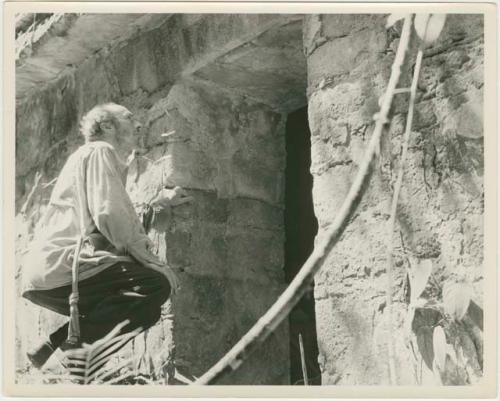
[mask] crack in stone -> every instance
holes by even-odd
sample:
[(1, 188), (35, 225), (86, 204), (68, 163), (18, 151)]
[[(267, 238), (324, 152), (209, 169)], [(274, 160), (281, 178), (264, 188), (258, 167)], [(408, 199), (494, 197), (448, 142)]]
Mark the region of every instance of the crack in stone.
[(332, 168), (334, 168), (340, 166), (346, 166), (351, 165), (353, 161), (349, 159), (345, 159), (347, 160), (330, 160), (315, 168), (311, 168), (311, 173), (315, 174), (318, 176), (320, 176)]

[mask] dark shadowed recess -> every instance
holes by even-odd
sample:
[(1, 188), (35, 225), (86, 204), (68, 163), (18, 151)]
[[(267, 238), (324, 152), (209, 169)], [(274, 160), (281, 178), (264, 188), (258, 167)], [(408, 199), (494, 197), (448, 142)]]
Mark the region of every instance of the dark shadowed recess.
[[(286, 167), (285, 214), (285, 232), (286, 236), (285, 249), (285, 276), (288, 283), (290, 283), (314, 249), (314, 239), (318, 230), (318, 224), (313, 210), (312, 191), (313, 178), (310, 173), (311, 157), (311, 142), (308, 121), (307, 108), (302, 108), (288, 115), (286, 130), (286, 150), (287, 154)], [(316, 332), (315, 311), (313, 289), (305, 295), (291, 312), (289, 317), (290, 333), (290, 359), (291, 365), (290, 380), (291, 384), (304, 385), (299, 343), (299, 333), (302, 337), (304, 346), (304, 353), (309, 384), (321, 384), (320, 371), (318, 363), (318, 350)]]

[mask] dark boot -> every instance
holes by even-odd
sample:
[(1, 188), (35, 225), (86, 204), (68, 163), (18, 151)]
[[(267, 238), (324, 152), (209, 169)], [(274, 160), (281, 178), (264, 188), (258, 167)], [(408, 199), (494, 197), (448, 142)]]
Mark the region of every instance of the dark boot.
[(43, 366), (55, 351), (54, 347), (50, 341), (44, 341), (36, 347), (27, 353), (28, 358), (35, 368), (39, 369), (43, 367)]

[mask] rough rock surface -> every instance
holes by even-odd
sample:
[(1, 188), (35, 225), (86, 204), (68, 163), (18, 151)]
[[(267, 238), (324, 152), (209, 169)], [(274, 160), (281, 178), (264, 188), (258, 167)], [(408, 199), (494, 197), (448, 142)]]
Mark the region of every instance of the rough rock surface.
[[(191, 203), (179, 206), (158, 216), (151, 235), (157, 240), (160, 254), (165, 254), (169, 263), (180, 275), (182, 290), (173, 302), (174, 322), (175, 365), (181, 374), (199, 376), (222, 356), (255, 322), (268, 308), (284, 288), (283, 259), (283, 217), (282, 213), (284, 153), (274, 150), (283, 148), (284, 129), (282, 116), (257, 105), (249, 104), (236, 98), (232, 99), (210, 87), (184, 83), (174, 85), (162, 105), (165, 115), (155, 120), (148, 140), (154, 148), (148, 156), (156, 162), (139, 158), (136, 172), (132, 169), (129, 176), (129, 190), (133, 199), (140, 202), (154, 194), (159, 185), (181, 185), (195, 200)], [(288, 347), (282, 339), (287, 337), (287, 329), (284, 325), (266, 343), (261, 351), (253, 356), (235, 375), (227, 378), (227, 384), (259, 383), (264, 384), (286, 383), (288, 376)], [(175, 134), (162, 142), (158, 133), (175, 129)]]
[[(428, 369), (420, 367), (421, 356), (412, 357), (403, 323), (408, 314), (406, 272), (411, 267), (418, 269), (427, 263), (432, 263), (431, 280), (439, 290), (445, 282), (466, 282), (472, 289), (472, 299), (482, 304), (483, 266), (483, 130), (482, 126), (483, 44), (483, 26), (481, 16), (449, 15), (440, 39), (425, 51), (409, 152), (398, 210), (395, 240), (394, 311), (392, 320), (397, 360), (397, 380), (398, 384), (433, 383), (434, 377)], [(400, 151), (408, 104), (407, 95), (397, 95), (394, 102), (391, 125), (382, 140), (380, 157), (375, 165), (370, 185), (357, 212), (317, 278), (315, 290), (318, 337), (323, 384), (388, 384), (387, 340), (389, 336), (385, 301), (387, 257), (388, 221), (392, 191), (399, 167)], [(304, 44), (308, 60), (309, 121), (312, 134), (312, 172), (314, 176), (313, 198), (320, 227), (319, 238), (332, 221), (348, 190), (361, 160), (373, 126), (372, 117), (378, 109), (378, 99), (385, 89), (398, 40), (398, 26), (388, 31), (385, 27), (386, 15), (322, 15), (305, 17)], [(479, 344), (471, 348), (471, 339), (457, 340), (456, 329), (447, 328), (448, 342), (454, 344), (457, 353), (463, 352), (474, 361), (483, 360)], [(477, 379), (478, 369), (454, 378), (441, 377), (444, 384), (467, 384)], [(406, 67), (400, 87), (408, 86), (416, 52), (415, 39), (411, 48), (412, 60)], [(439, 293), (427, 297), (440, 300)], [(426, 322), (431, 329), (438, 324)]]
[[(288, 102), (298, 107), (305, 105), (305, 61), (298, 45), (290, 40), (284, 48), (279, 47), (283, 36), (290, 36), (297, 41), (298, 17), (293, 15), (203, 15), (178, 14), (152, 20), (153, 27), (146, 25), (134, 35), (127, 30), (125, 38), (119, 38), (96, 51), (92, 47), (84, 54), (79, 40), (82, 29), (90, 29), (75, 17), (67, 16), (67, 33), (63, 35), (67, 56), (73, 55), (69, 65), (57, 60), (60, 51), (52, 46), (50, 38), (33, 47), (33, 55), (21, 61), (16, 79), (30, 85), (31, 91), (17, 84), (18, 103), (16, 109), (16, 211), (29, 191), (37, 170), (49, 178), (54, 177), (64, 161), (64, 155), (78, 143), (77, 131), (79, 118), (98, 102), (119, 101), (151, 123), (164, 114), (160, 101), (165, 98), (174, 84), (183, 76), (191, 76), (200, 70), (199, 79), (215, 82), (215, 88), (225, 88), (227, 93), (253, 99), (253, 103), (264, 103), (275, 109), (289, 109)], [(230, 76), (249, 56), (260, 61), (231, 81), (208, 73), (214, 69)], [(93, 15), (85, 16), (85, 21), (98, 32), (103, 21)], [(37, 75), (41, 70), (57, 71), (57, 80)], [(261, 81), (275, 85), (275, 90), (263, 90)], [(26, 69), (30, 62), (39, 65), (39, 69)], [(303, 65), (303, 70), (299, 68), (290, 69), (290, 65)], [(48, 34), (56, 36), (56, 41), (61, 40), (56, 31)], [(151, 128), (159, 129), (161, 121)]]
[[(162, 379), (171, 382), (174, 364), (185, 377), (199, 376), (223, 355), (269, 307), (283, 289), (284, 112), (303, 104), (306, 85), (305, 65), (295, 51), (302, 46), (307, 61), (307, 91), (312, 148), (313, 198), (321, 236), (336, 214), (360, 162), (373, 125), (373, 117), (389, 76), (401, 27), (385, 30), (385, 15), (309, 15), (304, 19), (303, 43), (298, 43), (296, 16), (258, 15), (184, 15), (171, 16), (162, 23), (118, 39), (68, 66), (59, 59), (57, 80), (42, 70), (38, 77), (46, 86), (30, 83), (35, 64), (45, 65), (39, 50), (52, 48), (50, 39), (20, 62), (30, 65), (16, 111), (16, 272), (22, 274), (22, 255), (50, 194), (52, 178), (56, 177), (68, 155), (82, 142), (77, 133), (79, 117), (96, 103), (116, 100), (143, 118), (146, 152), (129, 171), (128, 189), (139, 210), (163, 185), (183, 187), (195, 200), (155, 216), (150, 233), (159, 253), (180, 273), (183, 289), (172, 304), (166, 306), (161, 323), (134, 342), (133, 348), (142, 358), (140, 368)], [(448, 385), (474, 382), (481, 374), (482, 350), (480, 329), (483, 275), (483, 133), (481, 112), (483, 77), (483, 26), (480, 16), (450, 15), (440, 38), (424, 55), (412, 137), (398, 213), (395, 255), (393, 333), (396, 348), (399, 384), (432, 383), (437, 379)], [(397, 95), (369, 188), (355, 216), (315, 282), (316, 318), (323, 384), (387, 384), (387, 316), (385, 303), (387, 227), (392, 190), (397, 172), (407, 109), (407, 95)], [(419, 352), (410, 352), (404, 323), (408, 318), (408, 269), (422, 270), (431, 263), (432, 275), (423, 296), (441, 302), (444, 283), (464, 282), (471, 288), (473, 303), (462, 321), (445, 320), (446, 341), (454, 347), (460, 370), (447, 358), (441, 375), (432, 375), (428, 349), (429, 335), (443, 316), (423, 307), (415, 312), (412, 328)], [(237, 384), (287, 384), (289, 372), (287, 326), (283, 325), (226, 383)], [(18, 369), (24, 369), (26, 349), (63, 319), (19, 300), (16, 305)], [(401, 86), (409, 85), (413, 59), (405, 68)], [(271, 40), (285, 38), (284, 48)]]

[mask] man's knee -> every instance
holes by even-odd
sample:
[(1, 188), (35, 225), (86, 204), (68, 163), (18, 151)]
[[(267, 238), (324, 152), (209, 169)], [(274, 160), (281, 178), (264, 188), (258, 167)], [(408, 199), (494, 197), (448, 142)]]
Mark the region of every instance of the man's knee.
[(135, 265), (133, 269), (138, 269), (133, 271), (134, 278), (133, 283), (139, 286), (139, 292), (148, 297), (152, 301), (159, 304), (160, 306), (167, 301), (171, 293), (171, 287), (169, 282), (165, 275), (162, 273), (147, 267)]
[(154, 282), (154, 289), (152, 294), (157, 302), (160, 306), (164, 304), (169, 298), (171, 292), (171, 288), (170, 283), (164, 274), (153, 270), (152, 274)]
[(153, 292), (149, 294), (147, 304), (148, 302), (148, 306), (146, 311), (145, 309), (139, 318), (140, 323), (139, 325), (146, 329), (152, 326), (160, 319), (161, 311), (161, 307), (168, 299), (170, 295), (171, 291), (171, 287), (169, 282), (167, 278), (161, 273), (157, 273), (157, 277), (155, 277), (155, 288)]
[(167, 301), (170, 296), (171, 292), (171, 286), (169, 281), (163, 274), (159, 274), (158, 282), (159, 284), (159, 288), (158, 292), (159, 296), (159, 301), (161, 305)]
[(68, 299), (70, 291), (69, 288), (62, 287), (58, 288), (49, 290), (35, 290), (27, 291), (23, 292), (22, 297), (28, 300), (37, 305), (48, 309), (59, 314), (69, 316), (69, 306)]

